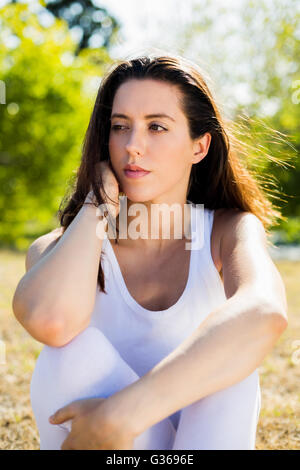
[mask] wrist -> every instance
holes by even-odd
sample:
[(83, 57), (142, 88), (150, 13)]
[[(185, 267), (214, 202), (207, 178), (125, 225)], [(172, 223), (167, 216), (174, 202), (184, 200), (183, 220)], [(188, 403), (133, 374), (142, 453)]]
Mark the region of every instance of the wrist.
[(93, 225), (95, 230), (95, 234), (97, 238), (103, 241), (107, 237), (108, 225), (108, 219), (100, 212), (98, 208), (91, 203), (84, 203), (81, 208), (79, 212), (84, 224), (85, 222)]
[(93, 190), (90, 190), (85, 199), (83, 204), (85, 207), (85, 205), (94, 207), (98, 208), (98, 215), (102, 214), (105, 218), (108, 215), (109, 218), (113, 218), (115, 219), (118, 217), (119, 211), (120, 206), (119, 197), (117, 194), (115, 198), (112, 198), (113, 201), (117, 200), (117, 202), (112, 202), (106, 197), (102, 196), (103, 202), (101, 205), (99, 205), (94, 193)]
[(126, 427), (130, 427), (131, 435), (135, 438), (147, 429), (163, 419), (159, 414), (161, 411), (159, 405), (159, 400), (153, 395), (153, 391), (149, 382), (150, 378), (143, 376), (143, 377), (108, 398), (112, 416), (117, 420), (123, 422)]
[(119, 391), (110, 396), (107, 400), (108, 413), (113, 422), (116, 421), (122, 426), (130, 430), (130, 433), (133, 438), (137, 437), (143, 430), (143, 426), (139, 421), (138, 416), (134, 407), (134, 402), (137, 398), (131, 385)]

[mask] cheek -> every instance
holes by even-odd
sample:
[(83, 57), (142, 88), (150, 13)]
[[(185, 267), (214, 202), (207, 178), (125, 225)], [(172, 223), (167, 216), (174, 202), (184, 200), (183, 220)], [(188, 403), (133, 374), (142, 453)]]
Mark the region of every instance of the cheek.
[(108, 145), (108, 150), (111, 158), (115, 152), (115, 146), (116, 148), (114, 140), (111, 138), (109, 138)]
[(175, 180), (179, 178), (186, 169), (187, 164), (186, 161), (186, 156), (183, 148), (181, 151), (181, 147), (172, 145), (172, 148), (168, 147), (160, 156), (156, 166), (157, 170), (158, 168), (159, 173), (163, 173), (168, 180)]
[(108, 143), (108, 149), (109, 155), (112, 165), (114, 168), (116, 170), (118, 166), (118, 162), (120, 159), (122, 155), (122, 153), (119, 148), (115, 139), (110, 139)]

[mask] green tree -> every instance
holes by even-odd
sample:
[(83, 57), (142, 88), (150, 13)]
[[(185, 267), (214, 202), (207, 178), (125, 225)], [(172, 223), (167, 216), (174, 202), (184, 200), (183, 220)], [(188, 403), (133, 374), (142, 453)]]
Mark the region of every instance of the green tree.
[[(262, 148), (266, 149), (271, 156), (288, 160), (289, 165), (285, 167), (270, 161), (264, 171), (275, 176), (277, 182), (278, 190), (283, 193), (286, 202), (282, 205), (283, 213), (288, 219), (281, 223), (282, 237), (283, 241), (295, 241), (300, 242), (300, 139), (299, 127), (300, 117), (300, 65), (299, 61), (300, 47), (300, 32), (299, 28), (300, 12), (300, 4), (295, 0), (273, 0), (271, 3), (265, 0), (261, 2), (258, 8), (255, 2), (247, 0), (241, 16), (241, 20), (243, 24), (244, 37), (252, 38), (246, 49), (254, 73), (251, 79), (252, 100), (248, 107), (248, 112), (254, 120), (258, 116), (262, 116), (250, 129)], [(254, 8), (258, 9), (258, 14), (253, 16)]]
[[(80, 33), (75, 53), (76, 55), (83, 49), (91, 47), (104, 47), (108, 49), (113, 42), (120, 28), (120, 24), (117, 19), (109, 13), (107, 9), (101, 6), (99, 1), (95, 0), (39, 0), (44, 9), (49, 12), (55, 17), (66, 21), (71, 31), (73, 29)], [(18, 3), (18, 0), (8, 0), (12, 3)]]
[[(208, 83), (222, 110), (240, 127), (239, 136), (248, 146), (248, 165), (256, 170), (271, 183), (265, 185), (274, 191), (274, 203), (281, 207), (282, 213), (288, 220), (280, 224), (285, 233), (282, 237), (287, 241), (300, 241), (300, 162), (299, 158), (300, 144), (299, 124), (300, 120), (300, 65), (299, 61), (300, 49), (300, 4), (298, 0), (241, 0), (237, 2), (221, 3), (204, 0), (200, 3), (195, 1), (190, 19), (179, 29), (175, 31), (178, 52), (189, 57), (200, 65), (210, 76)], [(264, 153), (268, 153), (269, 159), (264, 158)]]
[(9, 4), (0, 10), (1, 23), (0, 28), (0, 79), (6, 84), (6, 104), (0, 104), (0, 185), (2, 189), (0, 196), (0, 211), (1, 215), (0, 238), (2, 244), (9, 244), (25, 249), (33, 238), (57, 226), (56, 214), (61, 200), (69, 186), (80, 159), (82, 143), (95, 97), (96, 90), (104, 70), (111, 62), (105, 48), (83, 51), (77, 56), (73, 55), (77, 46), (72, 39), (66, 22), (62, 20), (55, 20), (54, 24), (48, 28), (41, 26), (36, 15), (31, 12), (27, 5)]

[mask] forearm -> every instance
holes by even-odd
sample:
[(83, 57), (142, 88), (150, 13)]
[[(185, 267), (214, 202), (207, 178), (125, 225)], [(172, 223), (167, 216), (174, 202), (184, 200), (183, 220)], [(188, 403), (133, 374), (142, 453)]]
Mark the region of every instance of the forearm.
[(201, 325), (173, 351), (140, 379), (128, 387), (118, 392), (119, 398), (123, 397), (125, 412), (131, 417), (136, 435), (175, 412), (204, 397), (244, 379), (259, 366), (266, 355), (270, 352), (281, 333), (282, 329), (276, 315), (267, 310), (262, 314), (263, 307), (254, 302), (251, 306), (247, 297), (236, 296), (229, 299), (219, 308), (211, 313)]
[(91, 313), (94, 302), (101, 251), (102, 241), (97, 235), (96, 231), (99, 218), (96, 214), (96, 208), (91, 206), (84, 206), (79, 212), (62, 236), (50, 252), (37, 262), (22, 278), (17, 288), (15, 303), (23, 309), (22, 317), (28, 316), (35, 322), (34, 318), (39, 318), (39, 324), (55, 324), (62, 323), (76, 326), (77, 322), (83, 324), (87, 319), (87, 315)]

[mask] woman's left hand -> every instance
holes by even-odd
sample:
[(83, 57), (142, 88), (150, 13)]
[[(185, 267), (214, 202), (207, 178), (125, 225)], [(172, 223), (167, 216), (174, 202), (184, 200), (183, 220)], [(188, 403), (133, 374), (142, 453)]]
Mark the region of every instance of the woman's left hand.
[(48, 421), (52, 424), (60, 424), (72, 418), (72, 425), (71, 430), (61, 447), (61, 450), (132, 450), (135, 437), (130, 427), (130, 424), (122, 419), (119, 414), (119, 418), (113, 417), (108, 404), (109, 398), (89, 398), (75, 401), (56, 411), (54, 415), (54, 419)]

